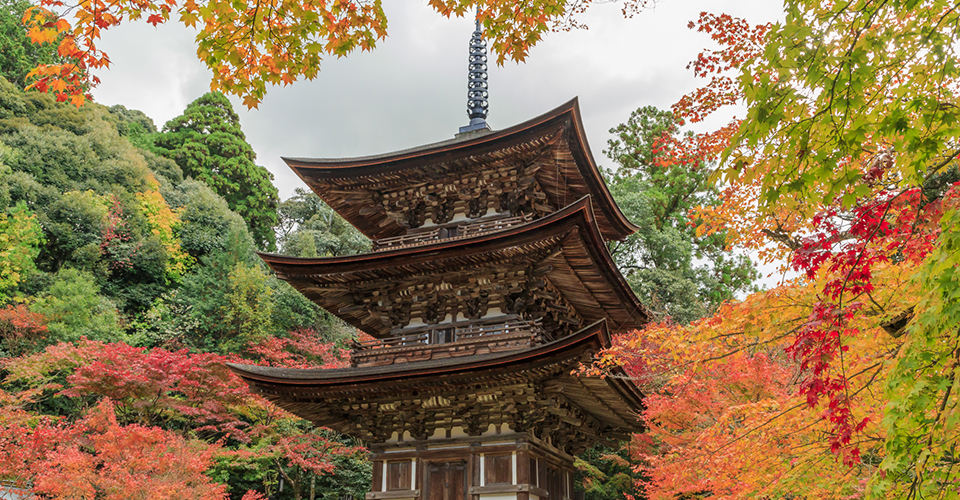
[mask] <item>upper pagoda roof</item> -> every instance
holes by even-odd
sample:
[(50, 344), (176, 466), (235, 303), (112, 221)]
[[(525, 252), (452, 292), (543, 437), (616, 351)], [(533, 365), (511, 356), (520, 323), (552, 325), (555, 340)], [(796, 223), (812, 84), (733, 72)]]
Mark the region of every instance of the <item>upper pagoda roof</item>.
[(377, 211), (377, 190), (393, 190), (414, 186), (425, 186), (431, 182), (464, 177), (469, 173), (491, 166), (518, 165), (529, 170), (545, 194), (549, 203), (558, 208), (589, 194), (603, 239), (622, 239), (638, 229), (620, 211), (603, 181), (588, 145), (578, 104), (578, 98), (574, 99), (540, 116), (506, 129), (479, 136), (473, 135), (391, 153), (369, 156), (335, 159), (288, 157), (282, 158), (311, 189), (343, 217), (372, 240), (404, 234), (407, 228), (383, 211)]
[[(648, 315), (613, 262), (600, 233), (590, 197), (585, 196), (562, 210), (525, 224), (466, 238), (451, 238), (434, 243), (358, 255), (320, 258), (298, 258), (267, 254), (260, 255), (269, 266), (310, 300), (371, 335), (382, 337), (390, 333), (391, 325), (381, 320), (389, 314), (386, 309), (400, 297), (410, 298), (425, 289), (463, 290), (480, 286), (495, 287), (488, 292), (501, 298), (509, 292), (509, 282), (526, 279), (532, 272), (545, 277), (586, 324), (602, 319), (609, 320), (612, 331), (619, 332), (640, 327), (648, 321)], [(423, 301), (413, 300), (412, 308), (426, 307)]]

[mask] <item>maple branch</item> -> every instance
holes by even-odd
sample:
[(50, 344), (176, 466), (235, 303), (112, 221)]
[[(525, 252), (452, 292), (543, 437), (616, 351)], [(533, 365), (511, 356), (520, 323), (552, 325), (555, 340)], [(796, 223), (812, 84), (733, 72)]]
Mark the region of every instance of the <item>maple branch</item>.
[[(867, 244), (874, 238), (879, 231), (882, 224), (878, 222), (873, 229), (858, 253), (856, 261), (847, 272), (842, 284), (840, 290), (837, 300), (837, 307), (841, 314), (837, 318), (839, 326), (842, 326), (843, 321), (843, 295), (846, 290), (847, 284), (852, 275), (855, 268), (859, 265), (862, 260), (867, 248)], [(837, 337), (838, 347), (838, 355), (840, 362), (840, 374), (844, 381), (843, 387), (845, 398), (845, 403), (849, 409), (849, 402), (850, 396), (847, 381), (849, 380), (846, 375), (845, 360), (842, 342), (842, 338), (839, 334)], [(878, 220), (883, 222), (890, 210), (894, 201), (906, 192), (902, 191), (887, 202), (882, 215)]]
[(760, 231), (770, 238), (783, 244), (788, 247), (792, 251), (798, 251), (802, 246), (796, 239), (792, 238), (786, 233), (781, 231), (779, 226), (777, 230), (773, 230), (765, 228)]
[(777, 414), (745, 432), (745, 433), (722, 445), (709, 453), (712, 455), (737, 442), (763, 427), (769, 424), (778, 418), (788, 413), (805, 405), (806, 403), (802, 402), (791, 407)]
[(947, 157), (940, 163), (935, 166), (929, 170), (925, 180), (927, 180), (938, 172), (938, 171), (946, 166), (954, 160), (960, 155), (960, 149), (956, 149), (952, 154)]
[(869, 291), (866, 291), (865, 294), (872, 303), (878, 308), (881, 313), (885, 312), (885, 308), (877, 302)]

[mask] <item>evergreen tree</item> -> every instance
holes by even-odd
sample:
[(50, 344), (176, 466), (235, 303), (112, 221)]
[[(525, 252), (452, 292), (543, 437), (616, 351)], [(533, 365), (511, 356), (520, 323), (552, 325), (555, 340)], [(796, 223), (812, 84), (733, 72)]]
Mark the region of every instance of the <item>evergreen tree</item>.
[(286, 200), (279, 205), (281, 244), (283, 254), (301, 257), (335, 256), (356, 254), (370, 251), (371, 243), (362, 233), (346, 221), (327, 205), (314, 193), (297, 187), (294, 196)]
[(161, 134), (156, 136), (155, 147), (156, 152), (174, 160), (181, 168), (184, 176), (190, 176), (205, 183), (226, 200), (229, 207), (243, 217), (259, 247), (275, 250), (275, 237), (273, 229), (277, 222), (278, 191), (271, 182), (273, 177), (265, 168), (254, 163), (256, 156), (241, 130), (238, 116), (227, 98), (219, 93), (207, 93), (189, 105), (181, 116), (175, 118), (166, 123)]
[(709, 183), (710, 170), (701, 160), (676, 158), (678, 153), (671, 145), (680, 135), (678, 125), (672, 113), (649, 106), (634, 111), (627, 122), (609, 130), (616, 138), (608, 142), (607, 156), (620, 167), (607, 175), (612, 194), (627, 217), (641, 229), (623, 241), (611, 243), (611, 253), (633, 289), (658, 319), (668, 317), (679, 323), (687, 323), (711, 313), (722, 301), (731, 299), (736, 292), (750, 290), (757, 274), (750, 258), (727, 251), (724, 233), (698, 238), (694, 221), (687, 214), (695, 206), (717, 204), (717, 189)]

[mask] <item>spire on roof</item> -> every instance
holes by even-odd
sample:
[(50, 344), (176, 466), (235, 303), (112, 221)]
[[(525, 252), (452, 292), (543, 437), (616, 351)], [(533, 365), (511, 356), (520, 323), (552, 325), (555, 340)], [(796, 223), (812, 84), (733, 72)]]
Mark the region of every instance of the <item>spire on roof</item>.
[(482, 37), (479, 16), (476, 21), (476, 28), (470, 41), (468, 91), (468, 102), (467, 110), (470, 120), (469, 124), (459, 129), (460, 134), (481, 130), (490, 130), (485, 120), (488, 113), (488, 94), (486, 42)]

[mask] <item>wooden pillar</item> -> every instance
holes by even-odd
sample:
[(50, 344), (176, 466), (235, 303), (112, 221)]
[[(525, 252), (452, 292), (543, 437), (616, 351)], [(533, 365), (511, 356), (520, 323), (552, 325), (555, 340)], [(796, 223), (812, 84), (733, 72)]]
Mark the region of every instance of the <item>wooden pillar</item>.
[[(522, 449), (517, 451), (516, 456), (517, 463), (515, 480), (517, 485), (528, 488), (531, 483), (530, 464), (530, 454), (525, 450)], [(518, 493), (517, 500), (529, 500), (529, 492), (523, 491)]]

